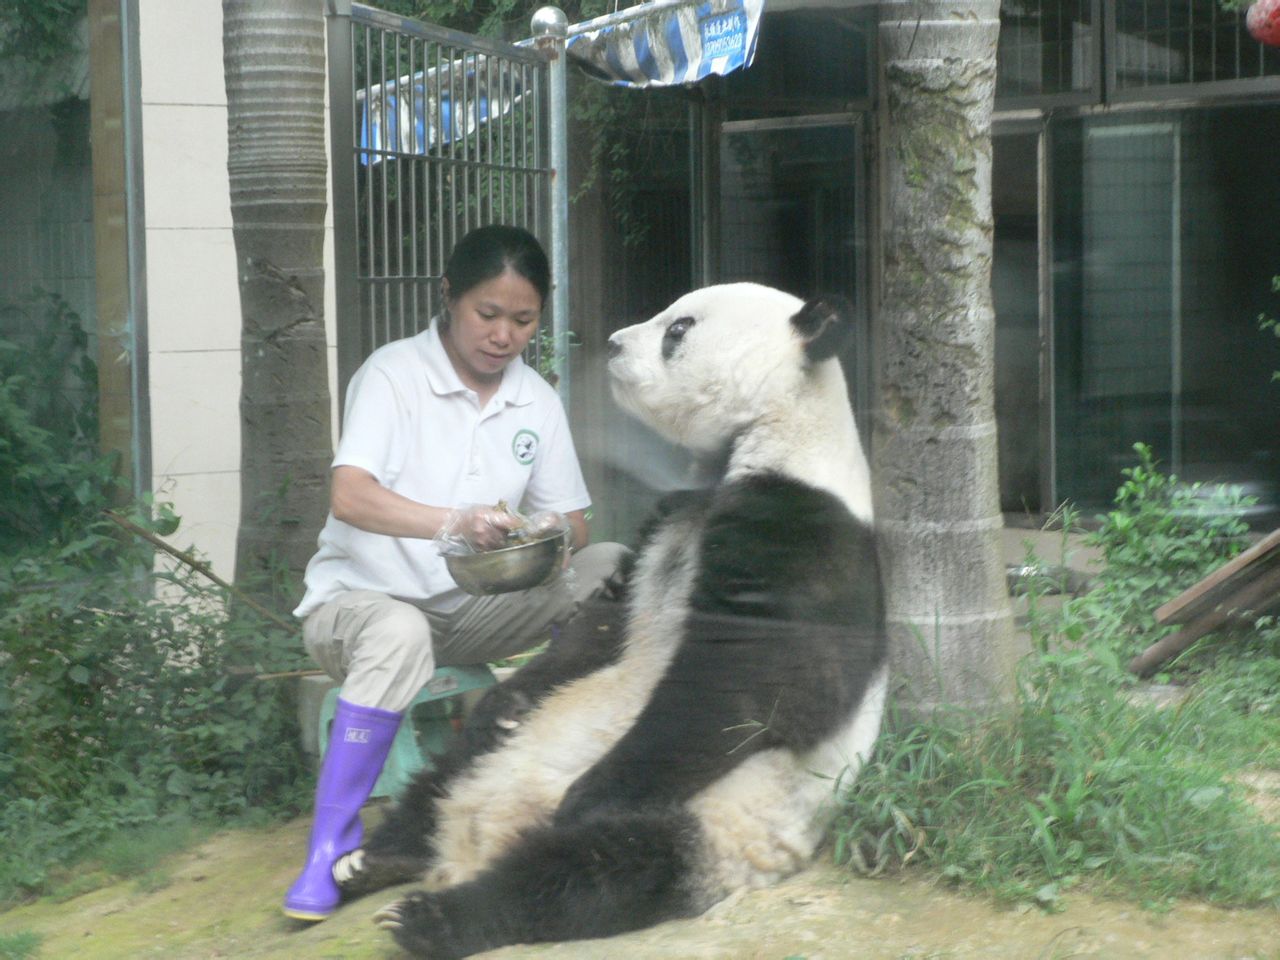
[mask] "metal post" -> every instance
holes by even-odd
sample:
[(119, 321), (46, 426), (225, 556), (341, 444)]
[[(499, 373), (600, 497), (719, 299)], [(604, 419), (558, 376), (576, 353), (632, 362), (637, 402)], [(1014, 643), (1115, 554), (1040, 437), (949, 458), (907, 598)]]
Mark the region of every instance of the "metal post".
[(352, 147), (356, 143), (354, 77), (351, 0), (327, 0), (326, 12), (329, 103), (330, 177), (332, 192), (334, 283), (337, 339), (337, 408), (341, 416), (348, 381), (364, 358), (361, 349), (363, 321), (359, 303), (356, 195), (355, 183), (358, 167)]
[(567, 409), (570, 399), (569, 354), (569, 265), (568, 248), (567, 75), (565, 49), (568, 25), (566, 15), (558, 7), (546, 6), (536, 11), (531, 20), (531, 32), (537, 49), (546, 56), (548, 64), (548, 92), (550, 175), (550, 209), (549, 213), (550, 253), (553, 283), (551, 309), (551, 324), (553, 351), (553, 368), (562, 402)]
[(691, 193), (697, 198), (692, 213), (696, 231), (692, 280), (698, 286), (719, 282), (721, 276), (720, 251), (721, 160), (720, 149), (724, 116), (720, 87), (714, 78), (704, 88), (697, 104), (697, 125), (691, 138), (693, 182)]

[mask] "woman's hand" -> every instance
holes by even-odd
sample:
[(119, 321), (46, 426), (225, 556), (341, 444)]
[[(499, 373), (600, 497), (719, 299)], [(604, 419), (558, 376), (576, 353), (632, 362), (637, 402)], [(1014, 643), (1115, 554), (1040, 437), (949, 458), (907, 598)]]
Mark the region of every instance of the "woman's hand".
[[(457, 510), (423, 504), (387, 489), (369, 471), (344, 464), (333, 469), (331, 480), (331, 508), (335, 518), (365, 531), (393, 536), (430, 539), (442, 536), (448, 522), (461, 523), (458, 536), (471, 542), (474, 549), (490, 549), (501, 545), (507, 531), (519, 525), (519, 518), (500, 510), (495, 506), (479, 505)], [(571, 546), (580, 550), (589, 540), (584, 510), (567, 512), (564, 517), (572, 533)]]
[(449, 541), (463, 540), (475, 551), (489, 550), (502, 546), (509, 531), (521, 525), (522, 520), (508, 511), (493, 506), (474, 505), (450, 511), (440, 528), (437, 539)]

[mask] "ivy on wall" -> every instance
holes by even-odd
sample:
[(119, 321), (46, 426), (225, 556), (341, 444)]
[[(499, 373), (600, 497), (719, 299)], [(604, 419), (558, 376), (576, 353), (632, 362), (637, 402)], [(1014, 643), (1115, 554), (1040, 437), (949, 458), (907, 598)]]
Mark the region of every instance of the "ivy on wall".
[(75, 26), (87, 13), (87, 0), (5, 0), (0, 5), (0, 60), (18, 57), (35, 66), (46, 66), (57, 62), (78, 48), (80, 38)]

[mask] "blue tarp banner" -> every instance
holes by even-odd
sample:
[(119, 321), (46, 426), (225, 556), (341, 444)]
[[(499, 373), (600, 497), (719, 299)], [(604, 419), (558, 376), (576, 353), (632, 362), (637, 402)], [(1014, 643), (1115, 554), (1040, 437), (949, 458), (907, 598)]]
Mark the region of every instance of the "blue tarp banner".
[(658, 0), (570, 27), (567, 47), (569, 55), (590, 73), (615, 85), (640, 88), (694, 83), (710, 75), (723, 75), (752, 64), (764, 0), (713, 0), (674, 2)]
[[(615, 85), (638, 88), (694, 83), (710, 75), (723, 75), (752, 64), (764, 0), (652, 0), (646, 3), (569, 27), (567, 53), (590, 74)], [(517, 72), (490, 68), (485, 54), (469, 54), (450, 63), (357, 91), (360, 157), (362, 163), (378, 163), (383, 152), (421, 155), (471, 136), (486, 122), (508, 115), (527, 93)]]
[[(508, 114), (525, 94), (519, 74), (511, 70), (491, 69), (485, 54), (471, 54), (450, 63), (357, 92), (360, 148), (419, 155), (463, 139), (477, 131), (484, 123)], [(361, 152), (362, 163), (378, 162), (381, 158), (377, 153)], [(465, 92), (468, 103), (460, 110), (454, 105), (463, 101)]]

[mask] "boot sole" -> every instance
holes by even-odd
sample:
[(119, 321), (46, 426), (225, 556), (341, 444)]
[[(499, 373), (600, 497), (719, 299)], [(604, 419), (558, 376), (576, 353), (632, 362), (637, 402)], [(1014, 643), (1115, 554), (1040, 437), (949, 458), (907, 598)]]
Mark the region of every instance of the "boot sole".
[(291, 908), (286, 906), (282, 910), (283, 914), (287, 917), (300, 920), (316, 922), (325, 920), (332, 915), (334, 911), (323, 912), (303, 910), (305, 909)]

